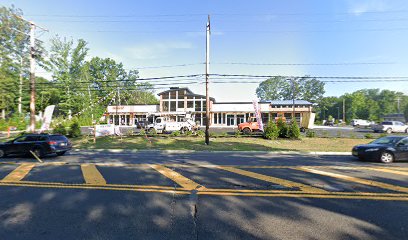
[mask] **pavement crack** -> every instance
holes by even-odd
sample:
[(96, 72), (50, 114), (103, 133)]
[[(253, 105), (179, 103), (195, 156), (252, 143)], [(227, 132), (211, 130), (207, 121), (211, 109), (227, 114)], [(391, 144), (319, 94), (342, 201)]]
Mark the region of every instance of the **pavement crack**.
[(193, 230), (193, 234), (196, 240), (198, 240), (199, 237), (197, 225), (198, 219), (198, 191), (199, 190), (195, 189), (193, 191), (192, 189), (190, 196), (189, 194), (190, 206), (190, 211), (192, 218), (194, 227)]

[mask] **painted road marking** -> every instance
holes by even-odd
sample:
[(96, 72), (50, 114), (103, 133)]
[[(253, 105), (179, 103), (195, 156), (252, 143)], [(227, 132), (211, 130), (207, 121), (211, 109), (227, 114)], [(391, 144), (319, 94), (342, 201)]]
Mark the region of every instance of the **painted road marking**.
[[(202, 191), (198, 190), (197, 194), (202, 195), (231, 196), (256, 197), (275, 197), (298, 198), (308, 198), (331, 199), (355, 199), (374, 200), (397, 201), (408, 201), (408, 194), (377, 193), (363, 193), (353, 192), (347, 193), (343, 192), (339, 193), (309, 193), (296, 191), (292, 192), (282, 192), (284, 193), (276, 192), (222, 192)], [(63, 184), (59, 185), (37, 184), (4, 182), (0, 182), (0, 186), (32, 187), (37, 188), (51, 188), (74, 189), (97, 190), (131, 191), (136, 192), (152, 192), (159, 193), (182, 194), (191, 194), (190, 191), (180, 189), (176, 190), (162, 189), (129, 188), (111, 187), (107, 187), (103, 185), (95, 185), (95, 186), (84, 184)]]
[(22, 180), (32, 169), (35, 165), (35, 164), (30, 163), (32, 164), (22, 164), (15, 169), (0, 181), (4, 182), (16, 182)]
[(269, 182), (290, 188), (299, 188), (300, 190), (312, 193), (326, 193), (327, 191), (307, 185), (283, 179), (265, 175), (240, 169), (232, 167), (219, 167), (219, 169), (225, 170), (231, 172), (249, 177), (264, 181)]
[(305, 167), (296, 167), (292, 169), (294, 169), (311, 173), (335, 178), (344, 180), (361, 184), (366, 185), (377, 187), (389, 190), (401, 192), (408, 193), (408, 188), (389, 184), (381, 182), (354, 177), (341, 174), (323, 171), (311, 168)]
[(101, 185), (106, 185), (106, 181), (100, 172), (99, 172), (94, 164), (81, 164), (81, 168), (84, 179), (86, 183), (86, 184)]
[(194, 190), (205, 189), (205, 187), (204, 187), (190, 179), (189, 179), (178, 173), (168, 168), (161, 165), (153, 164), (149, 166), (154, 169), (166, 177), (172, 180), (187, 190)]
[(401, 171), (391, 170), (393, 169), (381, 168), (367, 168), (368, 170), (372, 170), (377, 171), (389, 173), (401, 175), (408, 176), (408, 172)]

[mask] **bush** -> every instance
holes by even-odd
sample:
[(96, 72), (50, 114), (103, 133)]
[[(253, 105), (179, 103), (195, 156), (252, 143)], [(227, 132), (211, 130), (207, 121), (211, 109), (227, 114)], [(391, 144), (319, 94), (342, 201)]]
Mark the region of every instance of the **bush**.
[(288, 137), (292, 139), (300, 139), (300, 129), (295, 119), (293, 119), (290, 126), (289, 125), (288, 133)]
[(142, 128), (139, 133), (139, 135), (146, 135), (146, 131)]
[(378, 136), (380, 137), (384, 137), (388, 135), (386, 133), (382, 133)]
[(289, 128), (287, 124), (284, 120), (280, 118), (277, 122), (277, 126), (279, 130), (279, 137), (282, 138), (288, 138), (288, 134)]
[(242, 134), (241, 131), (237, 130), (234, 132), (234, 136), (237, 138), (241, 137)]
[(173, 131), (170, 135), (176, 137), (181, 135), (181, 133), (178, 129), (177, 131)]
[(277, 139), (279, 136), (279, 131), (278, 126), (273, 122), (275, 121), (269, 121), (264, 131), (263, 137), (270, 140)]
[(306, 133), (306, 137), (311, 138), (315, 138), (316, 136), (316, 132), (312, 130), (307, 130)]
[(54, 127), (53, 132), (55, 134), (67, 135), (67, 132), (65, 126), (61, 125), (63, 124), (58, 124), (58, 125)]
[(185, 134), (186, 136), (190, 136), (193, 135), (193, 132), (189, 130), (190, 131), (186, 131)]
[(70, 137), (75, 138), (81, 136), (81, 132), (80, 127), (78, 122), (73, 122), (70, 126), (69, 135)]
[(148, 135), (151, 136), (156, 136), (157, 135), (157, 131), (153, 128), (148, 130)]
[(196, 133), (197, 136), (200, 137), (204, 137), (205, 136), (205, 132), (202, 130), (198, 130)]
[(368, 133), (364, 135), (364, 138), (369, 139), (371, 139), (376, 138), (370, 133)]

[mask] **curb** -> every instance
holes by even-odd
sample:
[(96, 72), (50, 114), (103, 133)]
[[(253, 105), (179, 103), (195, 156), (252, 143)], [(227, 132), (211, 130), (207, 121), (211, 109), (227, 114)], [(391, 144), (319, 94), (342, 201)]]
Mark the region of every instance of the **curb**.
[(136, 149), (132, 150), (128, 149), (73, 149), (72, 152), (95, 152), (99, 153), (103, 152), (108, 153), (140, 153), (144, 152), (151, 153), (160, 153), (175, 154), (198, 153), (258, 153), (271, 154), (294, 155), (320, 155), (343, 156), (351, 156), (351, 152), (315, 152), (309, 151), (311, 152), (288, 151), (208, 151), (186, 150), (140, 150)]

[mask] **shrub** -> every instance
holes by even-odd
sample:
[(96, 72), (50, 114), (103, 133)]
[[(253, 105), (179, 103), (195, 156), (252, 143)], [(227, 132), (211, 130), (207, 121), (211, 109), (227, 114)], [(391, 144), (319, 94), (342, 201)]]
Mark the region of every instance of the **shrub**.
[(199, 130), (196, 132), (196, 136), (200, 137), (204, 137), (205, 136), (205, 132), (203, 130)]
[(384, 137), (388, 135), (386, 133), (382, 133), (378, 136), (380, 137)]
[(278, 126), (273, 122), (275, 121), (269, 121), (264, 131), (263, 136), (266, 139), (272, 140), (273, 139), (277, 139), (279, 136), (279, 131)]
[(364, 135), (364, 138), (369, 139), (371, 139), (376, 138), (370, 133), (368, 133)]
[(292, 139), (300, 139), (300, 129), (295, 119), (293, 119), (290, 126), (289, 125), (288, 133), (288, 137)]
[(151, 136), (156, 136), (157, 135), (157, 131), (153, 128), (148, 130), (148, 135)]
[(186, 131), (185, 134), (186, 136), (190, 136), (193, 135), (193, 132), (189, 130), (190, 131)]
[(242, 134), (241, 131), (237, 130), (234, 132), (234, 136), (237, 138), (241, 137)]
[(282, 138), (288, 138), (288, 134), (289, 128), (287, 124), (284, 120), (280, 118), (279, 120), (278, 118), (277, 124), (279, 131), (279, 137)]
[(177, 131), (173, 131), (170, 135), (176, 137), (181, 135), (181, 133), (178, 129)]
[(70, 126), (69, 135), (70, 137), (75, 138), (81, 136), (81, 132), (80, 127), (78, 122), (73, 122)]
[(316, 137), (316, 132), (312, 130), (307, 130), (306, 133), (306, 137), (311, 138), (312, 138)]
[(142, 128), (139, 133), (139, 135), (146, 135), (146, 131)]
[(58, 125), (54, 127), (53, 132), (54, 134), (58, 134), (67, 135), (67, 132), (65, 126), (61, 124), (58, 124)]

